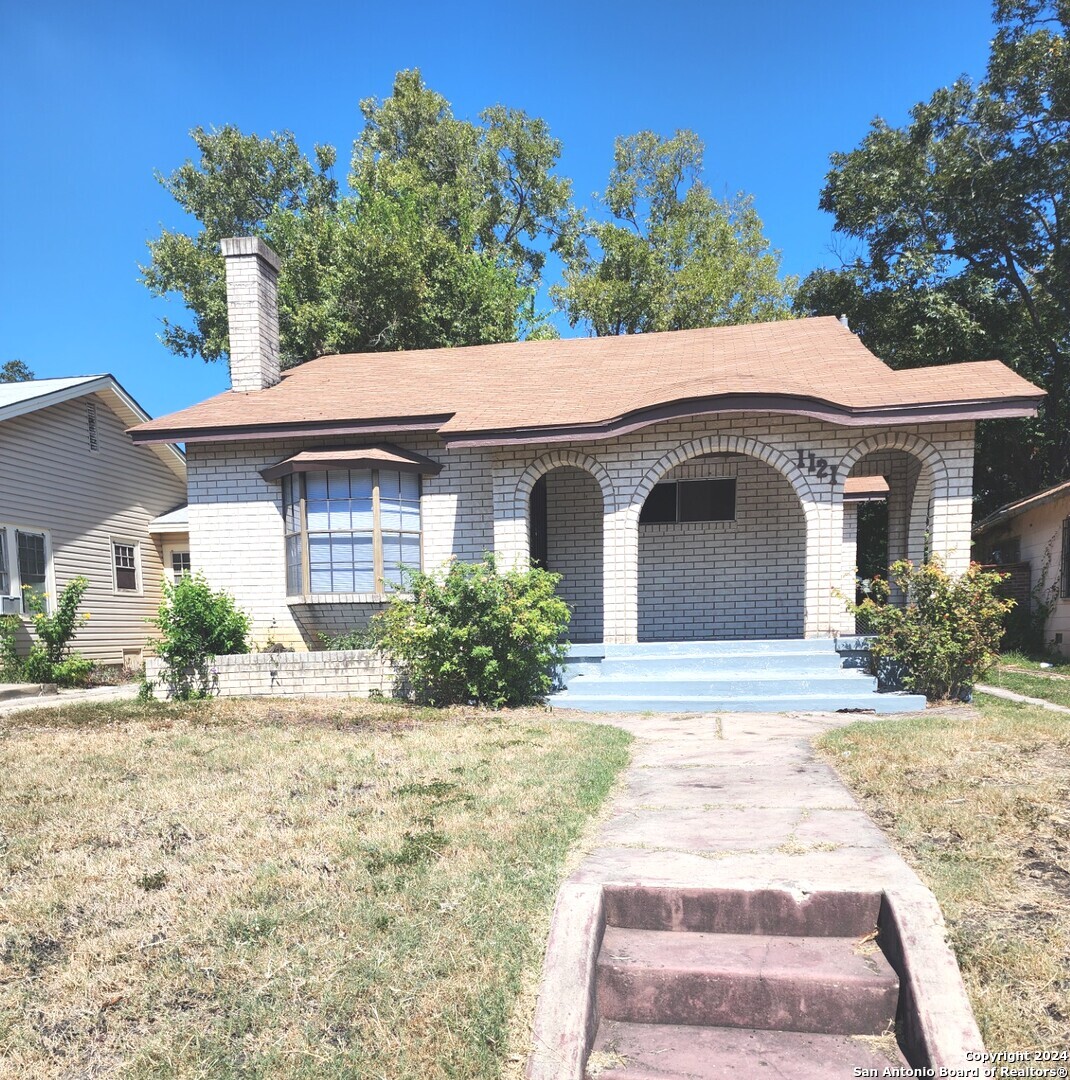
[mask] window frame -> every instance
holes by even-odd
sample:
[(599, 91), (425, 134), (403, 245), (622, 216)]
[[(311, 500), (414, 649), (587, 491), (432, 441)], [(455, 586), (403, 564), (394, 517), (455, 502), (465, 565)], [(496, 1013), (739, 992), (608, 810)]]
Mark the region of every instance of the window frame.
[[(645, 526), (727, 524), (737, 522), (738, 494), (738, 482), (736, 477), (695, 477), (676, 480), (663, 480), (654, 485), (647, 497), (648, 502), (658, 488), (674, 487), (674, 518), (643, 519), (641, 510), (639, 524)], [(731, 516), (711, 518), (681, 518), (682, 499), (681, 494), (682, 485), (700, 483), (731, 484)]]
[[(144, 587), (140, 542), (126, 537), (114, 536), (109, 538), (110, 548), (110, 556), (113, 594), (117, 596), (138, 596), (143, 595)], [(133, 569), (135, 577), (135, 589), (120, 588), (118, 582), (117, 547), (128, 547), (133, 549)]]
[(3, 539), (8, 585), (6, 590), (0, 590), (0, 596), (20, 598), (23, 617), (30, 617), (25, 607), (22, 576), (18, 556), (18, 533), (43, 537), (45, 568), (44, 593), (46, 602), (45, 607), (46, 612), (52, 612), (52, 599), (56, 594), (54, 555), (50, 529), (25, 522), (0, 522), (0, 535)]
[[(312, 599), (321, 602), (345, 602), (347, 597), (380, 600), (390, 595), (385, 575), (384, 536), (417, 536), (419, 561), (417, 569), (422, 571), (424, 563), (423, 498), (422, 475), (405, 470), (372, 468), (340, 469), (324, 469), (289, 473), (281, 478), (280, 500), (282, 515), (286, 598), (291, 603)], [(312, 592), (311, 536), (358, 535), (366, 530), (310, 530), (308, 522), (308, 497), (306, 480), (309, 475), (340, 473), (370, 473), (371, 477), (373, 586), (372, 591), (336, 592)], [(419, 517), (418, 531), (383, 529), (381, 506), (381, 477), (383, 473), (416, 476), (417, 494), (415, 501)], [(291, 568), (296, 568), (298, 578), (296, 592), (291, 586)], [(291, 546), (297, 543), (297, 560), (291, 558)], [(297, 522), (292, 522), (289, 510), (292, 505)]]

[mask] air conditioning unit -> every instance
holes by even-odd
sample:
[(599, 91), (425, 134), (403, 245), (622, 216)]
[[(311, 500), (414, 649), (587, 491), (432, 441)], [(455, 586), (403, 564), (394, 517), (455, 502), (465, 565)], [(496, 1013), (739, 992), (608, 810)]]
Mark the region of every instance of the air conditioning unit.
[(23, 612), (23, 601), (21, 596), (5, 596), (0, 598), (0, 615), (21, 615)]

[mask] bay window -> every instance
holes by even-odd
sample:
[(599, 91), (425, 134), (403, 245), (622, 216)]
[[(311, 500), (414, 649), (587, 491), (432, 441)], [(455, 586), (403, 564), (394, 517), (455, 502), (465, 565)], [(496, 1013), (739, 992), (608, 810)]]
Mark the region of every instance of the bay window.
[(389, 585), (402, 585), (406, 571), (421, 569), (420, 476), (412, 472), (383, 469), (336, 469), (320, 471), (296, 472), (281, 477), (285, 537), (287, 594), (291, 596), (334, 594), (380, 594)]

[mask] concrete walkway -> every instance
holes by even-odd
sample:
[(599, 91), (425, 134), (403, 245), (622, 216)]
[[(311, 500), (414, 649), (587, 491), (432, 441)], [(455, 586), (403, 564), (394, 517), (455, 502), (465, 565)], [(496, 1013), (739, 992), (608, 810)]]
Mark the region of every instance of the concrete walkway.
[[(561, 1033), (577, 1021), (564, 1015), (565, 999), (575, 999), (579, 991), (578, 966), (571, 976), (554, 968), (584, 933), (582, 920), (567, 916), (593, 904), (603, 885), (644, 885), (729, 889), (778, 888), (800, 895), (823, 890), (885, 893), (894, 904), (910, 963), (924, 969), (923, 992), (916, 1004), (922, 1025), (946, 1049), (933, 1064), (963, 1064), (965, 1052), (983, 1048), (954, 957), (946, 945), (946, 926), (935, 899), (826, 763), (816, 756), (810, 741), (824, 731), (860, 720), (879, 723), (882, 719), (854, 714), (726, 714), (606, 716), (606, 720), (636, 735), (633, 759), (593, 847), (561, 890), (547, 957), (542, 1003), (536, 1021), (536, 1047), (562, 1047)], [(542, 1066), (537, 1049), (530, 1076), (553, 1075), (561, 1057), (556, 1049)], [(563, 1003), (556, 1016), (551, 997)]]
[(974, 688), (976, 692), (991, 695), (1002, 699), (1043, 708), (1051, 711), (1063, 713), (1070, 713), (1070, 707), (1063, 706), (1049, 701), (1024, 695), (998, 687), (978, 683)]
[(88, 689), (60, 689), (54, 692), (33, 696), (15, 697), (0, 701), (0, 717), (31, 709), (56, 708), (83, 703), (102, 703), (136, 698), (138, 691), (138, 683), (124, 683), (117, 686), (105, 686)]

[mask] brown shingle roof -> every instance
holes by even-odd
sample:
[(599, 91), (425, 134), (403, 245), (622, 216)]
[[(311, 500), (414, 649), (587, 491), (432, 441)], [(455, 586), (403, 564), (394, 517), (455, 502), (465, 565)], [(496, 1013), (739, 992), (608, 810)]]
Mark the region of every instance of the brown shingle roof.
[(326, 356), (287, 371), (278, 386), (252, 393), (229, 392), (133, 429), (134, 440), (238, 438), (301, 431), (321, 433), (436, 430), (448, 441), (497, 442), (544, 437), (592, 438), (644, 425), (664, 416), (747, 410), (797, 412), (847, 424), (1032, 414), (1044, 393), (996, 360), (894, 372), (865, 348), (857, 337), (832, 316), (761, 324), (628, 336), (537, 341), (445, 349)]

